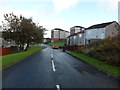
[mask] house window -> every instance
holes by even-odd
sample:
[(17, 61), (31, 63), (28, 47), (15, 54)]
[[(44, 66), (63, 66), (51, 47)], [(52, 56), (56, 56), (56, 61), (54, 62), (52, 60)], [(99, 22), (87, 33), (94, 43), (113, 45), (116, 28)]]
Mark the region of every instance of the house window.
[(82, 34), (79, 34), (79, 37), (82, 37)]
[(74, 36), (74, 39), (76, 39), (76, 36)]
[(88, 34), (91, 34), (91, 31), (88, 31)]
[(88, 40), (88, 45), (90, 42), (90, 40)]
[(95, 37), (98, 38), (98, 36)]

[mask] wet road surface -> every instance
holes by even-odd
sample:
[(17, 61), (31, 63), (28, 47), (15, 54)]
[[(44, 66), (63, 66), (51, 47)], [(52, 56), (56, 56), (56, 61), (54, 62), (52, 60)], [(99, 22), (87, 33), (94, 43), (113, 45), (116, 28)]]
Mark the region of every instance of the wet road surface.
[(3, 71), (3, 78), (2, 76), (3, 82), (3, 88), (57, 88), (57, 90), (64, 88), (118, 88), (118, 84), (120, 83), (117, 79), (102, 72), (73, 57), (64, 52), (61, 51), (63, 50), (57, 50), (53, 49), (49, 46), (46, 46), (48, 47), (41, 51), (25, 59), (9, 68)]

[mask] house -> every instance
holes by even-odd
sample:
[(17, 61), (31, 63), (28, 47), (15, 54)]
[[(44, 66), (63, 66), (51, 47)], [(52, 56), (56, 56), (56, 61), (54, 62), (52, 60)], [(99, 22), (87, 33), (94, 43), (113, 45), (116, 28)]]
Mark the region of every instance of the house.
[(0, 48), (4, 47), (4, 48), (13, 46), (17, 46), (16, 45), (15, 41), (8, 41), (4, 40), (4, 38), (2, 36), (2, 30), (0, 33)]
[(85, 28), (79, 32), (73, 34), (73, 33), (69, 36), (67, 37), (66, 42), (66, 46), (67, 44), (66, 48), (69, 50), (77, 50), (78, 48), (90, 43), (95, 42), (95, 41), (103, 39), (108, 37), (112, 37), (119, 34), (117, 33), (120, 33), (120, 25), (115, 21), (111, 21), (113, 22), (108, 22), (99, 24), (93, 25), (85, 29)]
[(85, 28), (81, 26), (74, 26), (70, 28), (70, 35), (80, 32), (84, 30), (85, 30)]
[(67, 37), (66, 42), (66, 44), (70, 46), (77, 45), (78, 46), (85, 45), (85, 38), (84, 40), (85, 35), (84, 31), (82, 31), (71, 35)]
[[(85, 41), (84, 36), (85, 38), (85, 31), (84, 33), (85, 30), (86, 29), (80, 26), (78, 29), (78, 25), (76, 30), (76, 28), (72, 30), (74, 32), (71, 32), (71, 36), (70, 34), (66, 39), (66, 49), (72, 51), (76, 50), (84, 45), (85, 45)], [(71, 29), (71, 28), (70, 27), (70, 29)]]
[(79, 26), (74, 26), (70, 28), (70, 36), (67, 37), (66, 41), (66, 45), (72, 46), (75, 45), (79, 45), (77, 46), (81, 45), (84, 45), (85, 44), (84, 37), (85, 34), (84, 33), (85, 27)]
[(15, 46), (16, 45), (14, 41), (9, 42), (5, 40), (4, 39), (2, 36), (2, 31), (0, 31), (0, 57), (2, 55), (6, 55), (12, 53), (13, 51), (11, 47), (11, 46)]
[(119, 30), (118, 29), (120, 28), (119, 24), (115, 21), (111, 22), (104, 23), (93, 25), (89, 27), (85, 30), (85, 44), (88, 44), (93, 42), (97, 40), (103, 39), (108, 37), (112, 37), (118, 34)]
[(69, 32), (59, 28), (54, 28), (56, 29), (51, 30), (51, 40), (52, 42), (63, 41), (65, 40), (68, 35), (69, 37)]

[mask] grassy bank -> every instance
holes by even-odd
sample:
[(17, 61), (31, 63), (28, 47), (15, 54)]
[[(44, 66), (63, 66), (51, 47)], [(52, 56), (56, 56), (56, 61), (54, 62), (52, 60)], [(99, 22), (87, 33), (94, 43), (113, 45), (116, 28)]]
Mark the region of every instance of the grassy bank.
[(47, 43), (52, 46), (52, 45), (63, 46), (64, 44), (65, 43), (60, 41), (58, 42), (53, 42)]
[(18, 53), (8, 55), (2, 56), (2, 68), (4, 69), (10, 66), (23, 59), (31, 55), (40, 50), (44, 49), (44, 47), (36, 46), (34, 46), (29, 48), (27, 49), (29, 50)]
[(83, 46), (85, 47), (79, 48), (80, 49), (76, 51), (79, 52), (80, 52), (88, 55), (102, 61), (115, 66), (119, 66), (120, 68), (120, 58), (119, 60), (120, 54), (120, 42), (119, 38), (120, 40), (120, 35), (116, 35), (118, 36), (110, 37), (106, 38), (102, 40), (99, 40), (90, 44)]
[(110, 65), (103, 62), (94, 58), (88, 56), (80, 53), (77, 53), (68, 51), (66, 52), (73, 56), (89, 64), (98, 69), (108, 73), (116, 77), (119, 77), (120, 79), (120, 67)]

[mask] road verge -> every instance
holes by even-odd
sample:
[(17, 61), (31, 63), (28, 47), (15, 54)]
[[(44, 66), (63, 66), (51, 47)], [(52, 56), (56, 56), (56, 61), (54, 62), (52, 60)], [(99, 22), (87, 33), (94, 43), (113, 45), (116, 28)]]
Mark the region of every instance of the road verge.
[(23, 51), (18, 53), (8, 55), (2, 56), (2, 68), (3, 70), (7, 68), (20, 61), (24, 59), (25, 58), (26, 58), (39, 51), (45, 48), (42, 46), (33, 46), (29, 48), (28, 49), (27, 51)]
[(66, 51), (67, 53), (71, 55), (80, 60), (81, 60), (86, 63), (98, 69), (99, 70), (104, 72), (117, 78), (120, 79), (120, 67), (110, 65), (104, 62), (98, 60), (94, 58), (88, 56), (84, 54), (74, 52), (68, 51)]

